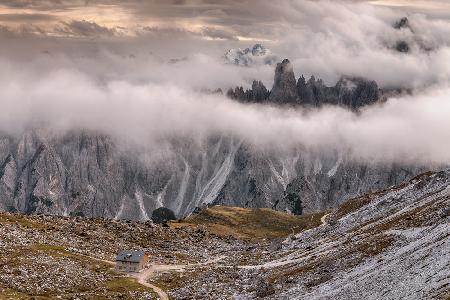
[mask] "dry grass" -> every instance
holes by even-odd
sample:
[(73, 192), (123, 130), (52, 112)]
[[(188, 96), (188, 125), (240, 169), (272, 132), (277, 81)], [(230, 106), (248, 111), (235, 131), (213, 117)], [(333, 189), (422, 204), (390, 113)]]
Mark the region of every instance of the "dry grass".
[(12, 224), (17, 225), (21, 227), (36, 230), (45, 231), (49, 227), (44, 225), (37, 222), (35, 222), (25, 215), (6, 213), (0, 213), (0, 224)]
[(297, 216), (269, 209), (253, 209), (219, 206), (215, 206), (206, 209), (195, 215), (189, 217), (179, 222), (173, 222), (169, 225), (174, 228), (203, 225), (212, 233), (222, 237), (231, 236), (235, 238), (247, 240), (275, 239), (316, 227), (321, 224), (321, 218), (326, 212)]
[(304, 276), (306, 274), (310, 273), (314, 271), (317, 265), (313, 262), (305, 264), (292, 266), (284, 268), (283, 270), (275, 272), (270, 276), (269, 277), (269, 282), (274, 283), (278, 282), (278, 281), (290, 278), (296, 278)]
[(389, 247), (392, 245), (395, 240), (392, 236), (380, 234), (381, 235), (374, 236), (355, 245), (354, 250), (359, 252), (360, 253), (365, 257), (372, 257), (377, 255), (383, 252)]
[(333, 218), (337, 220), (359, 209), (364, 206), (369, 204), (374, 198), (371, 194), (366, 195), (348, 200), (339, 205), (335, 212), (333, 212)]
[(37, 300), (49, 300), (52, 298), (44, 297), (39, 297), (41, 296), (36, 297), (32, 297), (26, 294), (10, 289), (2, 289), (0, 286), (0, 300), (32, 300), (30, 299)]

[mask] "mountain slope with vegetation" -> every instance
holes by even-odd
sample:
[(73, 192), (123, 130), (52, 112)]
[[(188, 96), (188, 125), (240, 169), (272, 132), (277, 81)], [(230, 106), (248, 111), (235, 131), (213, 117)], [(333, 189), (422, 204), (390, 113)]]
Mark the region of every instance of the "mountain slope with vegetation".
[[(0, 299), (53, 299), (58, 296), (63, 299), (154, 299), (156, 295), (144, 282), (163, 291), (172, 299), (426, 299), (447, 300), (450, 295), (450, 170), (435, 173), (429, 172), (396, 186), (349, 200), (332, 210), (312, 215), (296, 216), (265, 209), (246, 209), (220, 206), (210, 207), (183, 219), (158, 226), (150, 222), (118, 221), (96, 218), (41, 216), (28, 216), (6, 213), (0, 215)], [(150, 264), (139, 281), (113, 271), (112, 262), (119, 249), (144, 249), (151, 254)]]

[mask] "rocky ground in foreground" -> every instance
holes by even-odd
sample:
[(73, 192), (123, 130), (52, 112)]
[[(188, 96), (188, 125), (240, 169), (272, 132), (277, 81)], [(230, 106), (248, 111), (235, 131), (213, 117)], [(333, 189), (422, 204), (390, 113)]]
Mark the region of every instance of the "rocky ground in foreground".
[(245, 242), (230, 238), (220, 238), (210, 234), (203, 227), (173, 229), (148, 223), (132, 222), (117, 222), (111, 220), (55, 217), (47, 216), (24, 216), (5, 213), (0, 215), (0, 299), (53, 299), (58, 296), (64, 299), (154, 299), (155, 295), (152, 290), (137, 284), (134, 280), (114, 272), (109, 262), (114, 260), (115, 255), (122, 249), (144, 249), (152, 254), (152, 262), (168, 264), (191, 264), (203, 261), (222, 252), (240, 251), (246, 248)]
[(152, 254), (151, 264), (179, 267), (155, 273), (148, 279), (150, 283), (162, 289), (173, 299), (444, 299), (450, 299), (450, 171), (424, 174), (399, 186), (350, 200), (333, 210), (321, 213), (296, 217), (269, 210), (255, 210), (218, 206), (207, 209), (186, 219), (161, 226), (146, 222), (123, 222), (100, 219), (70, 218), (43, 216), (24, 216), (13, 214), (0, 214), (0, 299), (156, 299), (157, 295), (151, 289), (141, 285), (133, 279), (113, 272), (109, 263), (120, 249), (144, 248)]

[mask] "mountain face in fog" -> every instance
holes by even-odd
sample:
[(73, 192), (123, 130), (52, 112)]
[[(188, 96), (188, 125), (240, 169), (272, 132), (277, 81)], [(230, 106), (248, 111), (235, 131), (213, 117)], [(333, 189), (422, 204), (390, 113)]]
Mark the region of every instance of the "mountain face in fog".
[(302, 105), (315, 107), (319, 107), (323, 105), (337, 105), (350, 108), (355, 109), (374, 103), (380, 99), (380, 91), (376, 82), (361, 78), (344, 76), (332, 87), (328, 87), (319, 78), (318, 80), (313, 76), (307, 81), (302, 75), (297, 81), (291, 63), (287, 58), (277, 65), (275, 72), (273, 89), (269, 92), (267, 89), (260, 81), (254, 81), (251, 89), (246, 91), (241, 87), (237, 87), (228, 91), (226, 96), (244, 102), (262, 103), (267, 102), (277, 104)]
[(34, 214), (38, 213), (64, 215), (97, 216), (121, 219), (149, 219), (154, 209), (164, 206), (174, 211), (177, 216), (187, 215), (197, 207), (215, 203), (245, 207), (269, 207), (298, 214), (315, 211), (334, 206), (347, 198), (372, 190), (380, 189), (401, 182), (417, 173), (420, 168), (392, 165), (379, 166), (354, 163), (346, 157), (335, 153), (313, 153), (302, 150), (289, 154), (261, 152), (231, 138), (223, 137), (212, 138), (200, 146), (194, 146), (187, 142), (178, 141), (172, 145), (170, 158), (157, 163), (145, 164), (135, 154), (120, 150), (111, 138), (80, 132), (74, 132), (57, 137), (38, 131), (30, 131), (17, 138), (4, 137), (0, 141), (0, 210)]
[[(420, 166), (387, 164), (355, 163), (351, 155), (331, 150), (314, 150), (299, 148), (295, 150), (262, 150), (230, 135), (215, 134), (200, 145), (185, 138), (170, 141), (164, 159), (157, 159), (158, 153), (146, 153), (152, 163), (146, 163), (139, 154), (121, 149), (112, 137), (76, 130), (57, 135), (41, 130), (29, 130), (17, 137), (4, 135), (0, 140), (0, 210), (34, 214), (38, 213), (64, 215), (99, 216), (120, 219), (149, 219), (153, 211), (160, 207), (166, 207), (174, 211), (177, 216), (189, 215), (195, 208), (211, 204), (221, 204), (245, 207), (267, 207), (299, 214), (322, 210), (336, 205), (346, 199), (373, 190), (381, 189), (402, 182), (424, 169)], [(339, 105), (354, 109), (376, 102), (380, 98), (377, 83), (362, 79), (344, 77), (333, 87), (328, 87), (313, 77), (307, 81), (303, 77), (296, 79), (289, 60), (285, 60), (276, 67), (273, 89), (269, 92), (261, 82), (255, 81), (251, 90), (244, 92), (241, 87), (227, 94), (233, 98), (248, 102), (320, 106), (326, 104)]]

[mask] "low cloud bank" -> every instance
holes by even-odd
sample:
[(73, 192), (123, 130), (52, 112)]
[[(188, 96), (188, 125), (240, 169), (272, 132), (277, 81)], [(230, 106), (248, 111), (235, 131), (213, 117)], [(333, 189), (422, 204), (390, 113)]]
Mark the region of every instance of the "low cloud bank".
[(368, 107), (357, 114), (341, 108), (331, 107), (310, 111), (259, 105), (246, 105), (232, 101), (220, 95), (209, 95), (171, 84), (139, 84), (122, 81), (112, 81), (100, 84), (83, 74), (69, 70), (58, 70), (39, 77), (32, 78), (11, 73), (8, 78), (2, 73), (0, 84), (1, 97), (0, 130), (14, 136), (30, 128), (47, 128), (62, 133), (73, 129), (90, 130), (109, 135), (122, 141), (144, 147), (161, 145), (175, 139), (186, 138), (201, 142), (210, 136), (221, 135), (231, 136), (258, 149), (291, 151), (295, 149), (309, 149), (317, 151), (336, 150), (350, 154), (354, 159), (361, 160), (386, 162), (429, 163), (445, 164), (450, 162), (450, 87), (431, 88), (412, 96), (391, 99), (386, 103)]

